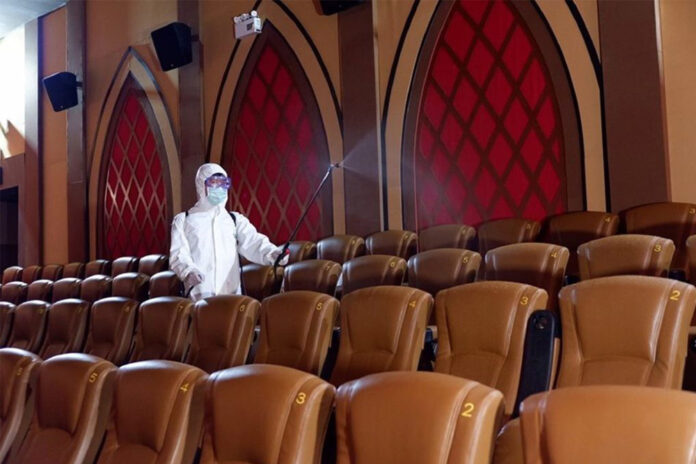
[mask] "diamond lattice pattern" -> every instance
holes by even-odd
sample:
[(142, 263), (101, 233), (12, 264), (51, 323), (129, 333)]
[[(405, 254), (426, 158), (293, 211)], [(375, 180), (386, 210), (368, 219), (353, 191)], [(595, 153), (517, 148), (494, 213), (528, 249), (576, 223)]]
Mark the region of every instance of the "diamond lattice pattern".
[(459, 0), (453, 6), (436, 44), (425, 80), (418, 118), (414, 158), (416, 214), (419, 228), (446, 223), (477, 224), (486, 220), (513, 216), (540, 219), (549, 214), (565, 211), (566, 205), (564, 159), (559, 111), (549, 75), (538, 47), (519, 15), (507, 1), (497, 0), (476, 1)]
[[(323, 174), (323, 169), (329, 162), (324, 131), (319, 119), (318, 107), (313, 99), (303, 98), (298, 87), (298, 79), (307, 79), (301, 73), (293, 75), (287, 60), (296, 58), (280, 52), (272, 40), (267, 40), (253, 69), (246, 89), (242, 89), (242, 101), (238, 116), (230, 119), (223, 156), (223, 166), (233, 179), (233, 187), (230, 192), (231, 208), (245, 214), (258, 229), (277, 244), (287, 240), (297, 220)], [(324, 210), (321, 196), (312, 205), (297, 235), (297, 240), (317, 240), (326, 233), (322, 228), (322, 215), (331, 213)], [(321, 194), (330, 196), (330, 185), (326, 185)]]
[(161, 159), (153, 128), (148, 119), (144, 106), (149, 104), (145, 95), (130, 87), (120, 98), (124, 99), (120, 114), (116, 115), (115, 129), (108, 151), (108, 163), (103, 202), (103, 234), (104, 242), (102, 248), (107, 258), (114, 259), (121, 256), (141, 256), (151, 253), (167, 253), (169, 240), (169, 220), (167, 210), (167, 197)]

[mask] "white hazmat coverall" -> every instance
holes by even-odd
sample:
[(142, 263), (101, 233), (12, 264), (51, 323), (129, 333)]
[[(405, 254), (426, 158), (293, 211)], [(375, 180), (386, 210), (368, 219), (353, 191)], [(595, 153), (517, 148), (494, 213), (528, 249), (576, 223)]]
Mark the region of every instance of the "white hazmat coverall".
[(225, 208), (226, 202), (215, 206), (208, 201), (205, 180), (214, 174), (227, 175), (223, 168), (216, 164), (208, 163), (199, 167), (195, 180), (198, 202), (187, 212), (178, 213), (174, 218), (171, 232), (170, 267), (182, 281), (186, 282), (189, 275), (195, 273), (202, 277), (202, 282), (191, 289), (191, 297), (194, 301), (214, 295), (241, 293), (239, 253), (252, 262), (264, 265), (272, 265), (282, 249), (272, 244), (266, 236), (258, 232), (246, 217), (235, 211), (236, 225), (229, 213)]

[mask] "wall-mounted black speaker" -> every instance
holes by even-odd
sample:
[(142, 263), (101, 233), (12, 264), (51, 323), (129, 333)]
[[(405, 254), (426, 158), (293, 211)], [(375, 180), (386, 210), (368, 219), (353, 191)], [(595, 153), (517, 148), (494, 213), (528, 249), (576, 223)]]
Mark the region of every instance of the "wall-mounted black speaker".
[(318, 2), (322, 14), (329, 15), (337, 13), (365, 2), (365, 0), (319, 0)]
[(53, 108), (57, 112), (76, 106), (78, 103), (77, 88), (82, 84), (78, 82), (75, 74), (68, 72), (59, 72), (43, 78), (43, 83)]
[(186, 24), (179, 22), (175, 22), (151, 32), (151, 36), (159, 62), (164, 72), (183, 66), (192, 62), (192, 39), (191, 28)]

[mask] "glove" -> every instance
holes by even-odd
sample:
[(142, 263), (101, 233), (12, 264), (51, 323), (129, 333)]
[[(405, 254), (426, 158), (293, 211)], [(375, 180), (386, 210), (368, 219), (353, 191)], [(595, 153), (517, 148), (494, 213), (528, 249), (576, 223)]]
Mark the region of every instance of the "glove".
[[(270, 253), (271, 261), (274, 263), (277, 258), (281, 253), (283, 251), (283, 247), (279, 247)], [(289, 250), (286, 250), (285, 254), (278, 264), (281, 266), (284, 266), (288, 264), (289, 258)]]
[(184, 283), (187, 289), (195, 287), (203, 282), (203, 275), (198, 271), (194, 270), (189, 272), (185, 278)]

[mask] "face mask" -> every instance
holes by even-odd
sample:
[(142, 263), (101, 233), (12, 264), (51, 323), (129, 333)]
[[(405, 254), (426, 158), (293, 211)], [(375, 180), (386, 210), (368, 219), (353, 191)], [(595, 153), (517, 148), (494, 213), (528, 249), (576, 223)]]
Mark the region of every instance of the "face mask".
[(227, 190), (220, 187), (208, 188), (207, 200), (214, 206), (216, 206), (226, 202), (227, 198)]

